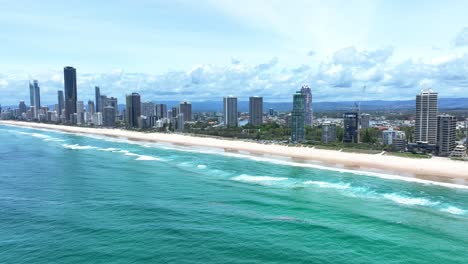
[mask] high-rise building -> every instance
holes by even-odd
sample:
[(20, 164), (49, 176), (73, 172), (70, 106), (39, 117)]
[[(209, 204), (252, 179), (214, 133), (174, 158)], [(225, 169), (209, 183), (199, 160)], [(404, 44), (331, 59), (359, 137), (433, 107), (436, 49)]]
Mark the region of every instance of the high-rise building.
[(59, 117), (61, 116), (64, 109), (64, 94), (62, 90), (59, 90), (58, 93), (58, 106), (57, 113)]
[(118, 113), (118, 99), (114, 97), (109, 97), (111, 98), (106, 97), (105, 104), (105, 106), (110, 106), (114, 107), (114, 111), (117, 116)]
[(130, 95), (126, 95), (126, 124), (127, 128), (138, 128), (138, 119), (141, 115), (141, 106), (140, 95), (137, 93), (133, 93)]
[(179, 113), (183, 114), (183, 122), (188, 122), (192, 121), (192, 105), (190, 102), (186, 101), (181, 101), (179, 105)]
[(420, 94), (416, 96), (416, 112), (415, 135), (415, 142), (425, 142), (429, 144), (437, 144), (437, 125), (438, 103), (438, 94), (430, 90), (423, 90)]
[(19, 104), (19, 108), (18, 106), (19, 111), (19, 115), (24, 114), (22, 113), (26, 113), (27, 109), (27, 107), (24, 101), (20, 101)]
[(361, 114), (360, 117), (361, 129), (368, 129), (370, 126), (370, 115), (368, 114)]
[(185, 122), (184, 119), (185, 121), (184, 113), (179, 113), (177, 119), (177, 131), (183, 131), (184, 129)]
[(38, 117), (40, 113), (41, 106), (40, 99), (40, 88), (36, 79), (35, 81), (34, 79), (33, 84), (29, 83), (30, 92), (30, 96), (31, 108), (33, 116), (34, 119), (38, 119)]
[(312, 126), (313, 120), (312, 99), (311, 87), (310, 89), (309, 86), (305, 85), (301, 87), (300, 93), (303, 95), (304, 99), (305, 119), (305, 121), (306, 125), (311, 126)]
[(108, 105), (103, 108), (102, 116), (103, 122), (103, 126), (110, 127), (114, 127), (115, 125), (115, 110), (113, 106)]
[(291, 115), (291, 141), (294, 142), (300, 142), (304, 141), (305, 137), (305, 124), (306, 126), (305, 119), (306, 112), (305, 109), (305, 101), (304, 96), (302, 93), (298, 92), (297, 93), (293, 95), (293, 109)]
[(99, 86), (95, 86), (95, 100), (96, 100), (95, 104), (95, 108), (96, 112), (102, 112), (101, 105), (101, 101), (100, 88)]
[(322, 142), (325, 143), (331, 143), (336, 141), (336, 124), (333, 124), (329, 122), (326, 122), (322, 124)]
[(236, 127), (238, 126), (238, 122), (237, 101), (237, 97), (229, 96), (223, 98), (223, 108), (224, 126), (227, 127)]
[(358, 113), (354, 112), (349, 112), (344, 114), (343, 119), (344, 117), (344, 123), (343, 121), (344, 127), (344, 131), (343, 142), (346, 143), (358, 143), (359, 141), (359, 135), (358, 137), (359, 129), (358, 125), (359, 123), (359, 117)]
[(153, 102), (142, 102), (141, 105), (141, 109), (142, 113), (141, 114), (146, 117), (155, 116), (156, 112), (155, 105)]
[(70, 123), (73, 119), (72, 116), (77, 113), (77, 88), (76, 69), (72, 67), (68, 66), (64, 68), (64, 79), (65, 101), (65, 120)]
[(90, 116), (92, 116), (95, 112), (95, 106), (94, 101), (90, 100), (88, 100), (88, 104), (87, 109)]
[(84, 122), (84, 102), (82, 101), (77, 101), (77, 107), (76, 105), (77, 111), (77, 124), (83, 124)]
[(33, 107), (34, 105), (34, 87), (32, 83), (30, 82), (29, 83), (30, 100), (30, 106)]
[(393, 128), (389, 128), (389, 129), (382, 131), (383, 140), (383, 144), (392, 146), (394, 150), (400, 151), (404, 151), (406, 147), (406, 136), (405, 132), (401, 131), (394, 130)]
[(437, 118), (437, 138), (438, 154), (441, 156), (449, 156), (453, 149), (457, 146), (456, 141), (456, 124), (457, 122), (456, 117), (449, 115), (438, 115)]
[(255, 96), (249, 98), (249, 124), (253, 126), (260, 126), (263, 122), (263, 98), (261, 97)]
[(158, 118), (159, 119), (165, 118), (169, 117), (167, 115), (167, 105), (165, 104), (156, 104), (156, 115)]

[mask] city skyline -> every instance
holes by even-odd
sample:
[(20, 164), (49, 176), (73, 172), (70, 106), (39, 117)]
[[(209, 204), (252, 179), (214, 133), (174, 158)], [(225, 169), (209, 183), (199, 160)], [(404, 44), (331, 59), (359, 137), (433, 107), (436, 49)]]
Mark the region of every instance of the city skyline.
[[(133, 91), (148, 95), (148, 100), (189, 100), (193, 102), (208, 100), (215, 90), (227, 95), (234, 90), (239, 92), (238, 96), (246, 93), (264, 97), (265, 101), (288, 101), (291, 94), (301, 85), (308, 84), (313, 90), (315, 102), (353, 100), (359, 99), (361, 86), (368, 85), (367, 99), (409, 99), (422, 88), (434, 88), (449, 97), (458, 97), (468, 86), (468, 76), (465, 70), (468, 64), (468, 19), (464, 13), (466, 5), (462, 0), (448, 5), (433, 1), (407, 3), (400, 1), (389, 3), (374, 1), (363, 1), (352, 4), (341, 1), (332, 1), (327, 3), (294, 1), (286, 6), (280, 2), (254, 1), (250, 3), (251, 11), (239, 14), (239, 6), (225, 2), (202, 1), (195, 6), (190, 3), (171, 3), (159, 1), (147, 1), (138, 4), (122, 1), (110, 8), (104, 4), (94, 4), (90, 10), (90, 2), (70, 3), (74, 16), (70, 21), (58, 15), (68, 7), (54, 1), (46, 1), (40, 4), (31, 1), (29, 10), (16, 3), (5, 3), (0, 17), (10, 25), (7, 32), (8, 40), (0, 54), (4, 62), (0, 67), (0, 94), (6, 98), (4, 105), (17, 104), (7, 99), (17, 93), (27, 95), (21, 88), (31, 79), (40, 80), (43, 102), (50, 102), (62, 85), (61, 67), (71, 64), (80, 71), (77, 81), (83, 92), (78, 99), (84, 101), (94, 98), (93, 91), (84, 88), (99, 86), (103, 89), (115, 91), (120, 101), (124, 101), (124, 94)], [(34, 27), (23, 27), (24, 17), (37, 18)], [(38, 45), (30, 46), (24, 36), (40, 40)], [(437, 17), (439, 22), (434, 25), (426, 22), (428, 17)], [(72, 34), (83, 36), (71, 43), (67, 41)], [(181, 23), (183, 17), (187, 23)]]

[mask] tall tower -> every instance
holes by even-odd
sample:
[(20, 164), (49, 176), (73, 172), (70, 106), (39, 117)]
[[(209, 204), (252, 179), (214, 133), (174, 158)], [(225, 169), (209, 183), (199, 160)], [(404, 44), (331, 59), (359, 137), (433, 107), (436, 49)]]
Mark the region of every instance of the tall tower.
[(190, 102), (186, 101), (182, 101), (179, 105), (179, 113), (183, 114), (184, 123), (185, 122), (189, 121), (188, 122), (192, 121), (192, 105)]
[(437, 124), (438, 102), (438, 94), (430, 90), (423, 90), (420, 94), (416, 96), (416, 113), (415, 136), (415, 142), (426, 142), (430, 144), (437, 144)]
[(133, 93), (130, 95), (126, 95), (126, 124), (127, 128), (138, 128), (138, 119), (141, 115), (141, 104), (140, 95), (137, 93)]
[(343, 118), (345, 119), (343, 121), (344, 127), (343, 143), (358, 143), (359, 141), (359, 114), (356, 112), (349, 112), (344, 114)]
[(301, 87), (300, 93), (303, 95), (304, 99), (305, 119), (306, 126), (307, 125), (312, 126), (313, 120), (312, 100), (312, 97), (311, 88), (308, 87), (310, 86), (305, 85)]
[(249, 124), (253, 126), (260, 126), (263, 122), (263, 98), (258, 96), (254, 96), (249, 98)]
[(237, 101), (237, 97), (229, 96), (223, 98), (223, 106), (224, 126), (227, 127), (236, 127), (238, 126), (238, 122)]
[(457, 122), (456, 117), (449, 115), (439, 115), (437, 118), (437, 138), (438, 152), (440, 156), (449, 156), (452, 151), (456, 146), (456, 124)]
[(30, 105), (31, 107), (34, 106), (34, 88), (33, 84), (29, 81), (29, 85), (30, 99)]
[(305, 101), (304, 96), (301, 92), (297, 92), (297, 93), (293, 95), (293, 108), (291, 118), (291, 141), (294, 142), (300, 142), (304, 141), (305, 137), (305, 124), (306, 126), (305, 119), (306, 112), (305, 109)]
[(101, 98), (100, 91), (100, 87), (96, 86), (95, 87), (95, 109), (96, 111), (94, 112), (102, 112)]
[(64, 79), (65, 101), (65, 119), (68, 123), (69, 122), (73, 119), (70, 117), (77, 113), (77, 88), (76, 69), (72, 67), (68, 66), (64, 68)]
[(57, 113), (59, 117), (62, 115), (62, 112), (64, 108), (64, 94), (62, 90), (59, 90), (58, 93), (58, 113)]

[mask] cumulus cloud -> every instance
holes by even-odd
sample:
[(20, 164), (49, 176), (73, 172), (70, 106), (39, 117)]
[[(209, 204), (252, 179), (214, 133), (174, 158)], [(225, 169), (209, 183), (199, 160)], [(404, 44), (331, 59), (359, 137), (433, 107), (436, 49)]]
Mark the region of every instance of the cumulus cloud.
[[(126, 72), (120, 69), (114, 70), (104, 73), (87, 73), (77, 68), (79, 100), (94, 99), (94, 86), (99, 85), (103, 94), (116, 97), (122, 102), (126, 93), (139, 92), (143, 101), (181, 100), (186, 99), (193, 101), (218, 100), (228, 94), (239, 96), (241, 100), (246, 100), (249, 95), (263, 95), (267, 101), (290, 101), (294, 92), (304, 84), (310, 84), (315, 101), (329, 101), (352, 100), (362, 98), (362, 87), (367, 86), (366, 99), (411, 99), (422, 88), (432, 88), (440, 93), (441, 97), (465, 97), (460, 93), (468, 89), (468, 55), (448, 55), (426, 62), (419, 60), (407, 60), (396, 64), (390, 62), (393, 55), (393, 48), (373, 50), (359, 50), (354, 47), (347, 47), (339, 50), (327, 58), (317, 63), (292, 66), (284, 66), (279, 58), (274, 57), (266, 62), (253, 65), (234, 59), (225, 65), (197, 65), (188, 71), (172, 71), (161, 74), (139, 73)], [(18, 72), (9, 73), (0, 73), (0, 105), (16, 105), (20, 99), (28, 101), (29, 95), (28, 84), (29, 74)], [(38, 79), (41, 87), (41, 97), (43, 104), (56, 104), (57, 90), (63, 90), (63, 72), (60, 69), (34, 75), (30, 78)]]

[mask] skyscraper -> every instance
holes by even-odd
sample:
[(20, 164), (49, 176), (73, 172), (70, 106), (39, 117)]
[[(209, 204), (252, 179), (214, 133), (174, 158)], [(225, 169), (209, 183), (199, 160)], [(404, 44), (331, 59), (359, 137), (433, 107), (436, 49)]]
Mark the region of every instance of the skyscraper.
[(358, 125), (359, 123), (359, 117), (358, 113), (354, 112), (349, 112), (344, 114), (343, 118), (345, 119), (343, 120), (344, 128), (343, 143), (358, 143), (359, 141), (359, 135), (358, 137), (359, 129)]
[(95, 86), (95, 108), (96, 112), (102, 112), (101, 101), (100, 88), (99, 86)]
[(322, 124), (322, 142), (324, 143), (328, 143), (335, 142), (336, 140), (336, 125), (329, 122), (326, 122)]
[(454, 148), (456, 147), (456, 124), (457, 122), (456, 117), (449, 115), (439, 115), (437, 118), (437, 136), (438, 154), (441, 156), (449, 156)]
[(182, 101), (179, 105), (179, 113), (183, 114), (183, 116), (184, 122), (188, 122), (192, 121), (192, 105), (190, 102), (186, 101)]
[(64, 94), (62, 90), (59, 90), (58, 93), (58, 111), (57, 109), (58, 113), (57, 112), (59, 118), (62, 114), (64, 107)]
[(110, 127), (114, 127), (115, 125), (115, 110), (113, 106), (108, 105), (103, 108), (102, 116), (103, 122), (103, 126)]
[(360, 118), (361, 129), (366, 129), (370, 127), (370, 115), (368, 114), (362, 114), (361, 113)]
[(293, 108), (291, 116), (291, 141), (297, 143), (295, 142), (300, 142), (304, 141), (305, 137), (305, 124), (306, 126), (305, 119), (306, 112), (305, 109), (305, 101), (304, 96), (301, 92), (297, 92), (297, 93), (293, 95)]
[(155, 105), (156, 109), (156, 115), (158, 119), (169, 117), (167, 115), (167, 105), (165, 104), (157, 104)]
[(94, 101), (90, 100), (88, 100), (88, 104), (87, 108), (89, 115), (91, 115), (92, 116), (95, 112), (95, 106)]
[(311, 90), (307, 85), (303, 85), (300, 91), (304, 98), (305, 119), (306, 126), (307, 125), (312, 126), (313, 120), (312, 101), (312, 95)]
[(415, 142), (426, 142), (430, 144), (437, 144), (437, 124), (438, 102), (438, 94), (430, 90), (423, 90), (420, 94), (416, 96), (416, 113), (415, 136)]
[(227, 127), (236, 127), (238, 126), (238, 122), (237, 101), (237, 97), (229, 96), (223, 98), (223, 106), (224, 126)]
[(249, 98), (249, 124), (253, 126), (260, 126), (263, 122), (263, 98), (261, 97), (255, 96)]
[(19, 109), (19, 115), (23, 115), (21, 114), (26, 113), (27, 109), (26, 105), (24, 101), (20, 101), (18, 109)]
[(30, 100), (30, 105), (31, 107), (34, 106), (34, 87), (32, 83), (30, 82), (29, 83)]
[(142, 102), (141, 105), (141, 109), (142, 113), (141, 114), (146, 117), (155, 116), (155, 104), (152, 102)]
[(64, 68), (64, 79), (65, 101), (65, 120), (70, 123), (73, 119), (72, 116), (77, 113), (77, 88), (76, 69), (72, 67), (68, 66)]
[(84, 122), (84, 102), (82, 101), (77, 101), (77, 124), (83, 124)]
[(127, 128), (138, 128), (138, 119), (141, 115), (141, 106), (140, 95), (137, 93), (133, 93), (130, 95), (126, 95), (126, 124)]

